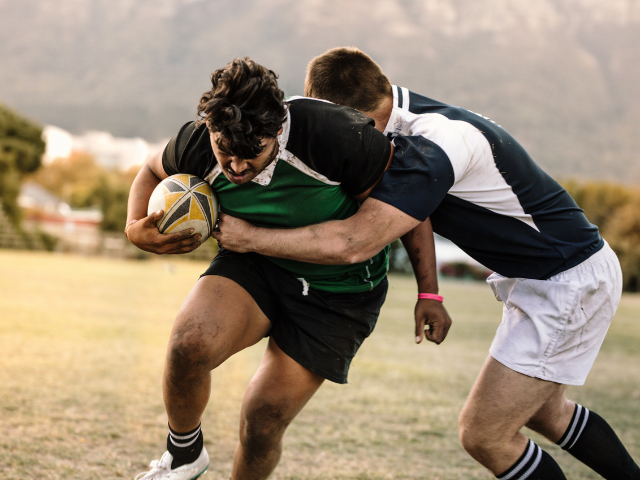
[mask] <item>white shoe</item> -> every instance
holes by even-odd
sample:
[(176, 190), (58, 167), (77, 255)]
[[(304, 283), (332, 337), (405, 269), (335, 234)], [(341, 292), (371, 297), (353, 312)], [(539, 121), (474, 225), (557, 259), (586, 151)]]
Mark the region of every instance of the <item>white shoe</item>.
[(193, 463), (183, 465), (173, 470), (171, 468), (173, 457), (167, 450), (163, 455), (160, 460), (153, 460), (150, 464), (151, 470), (147, 472), (143, 472), (137, 475), (133, 480), (193, 480), (205, 473), (209, 466), (209, 456), (204, 446), (199, 456)]

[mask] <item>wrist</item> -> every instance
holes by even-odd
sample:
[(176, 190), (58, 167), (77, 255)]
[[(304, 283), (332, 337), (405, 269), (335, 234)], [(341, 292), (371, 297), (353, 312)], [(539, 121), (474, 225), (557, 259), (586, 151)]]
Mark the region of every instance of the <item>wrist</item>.
[(417, 288), (419, 293), (439, 294), (439, 286), (437, 278), (432, 275), (423, 275), (425, 276), (417, 277), (416, 280)]
[(128, 239), (128, 230), (130, 226), (139, 221), (137, 220), (139, 219), (132, 219), (134, 220), (129, 220), (126, 224), (124, 230), (125, 235)]
[(443, 297), (439, 295), (430, 293), (419, 293), (418, 295), (418, 299), (427, 299), (434, 300), (438, 301), (442, 303), (443, 301)]

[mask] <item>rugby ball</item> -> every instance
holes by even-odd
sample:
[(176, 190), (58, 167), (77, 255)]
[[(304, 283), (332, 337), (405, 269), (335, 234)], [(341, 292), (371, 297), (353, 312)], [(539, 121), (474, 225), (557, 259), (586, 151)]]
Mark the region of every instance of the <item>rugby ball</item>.
[(164, 234), (176, 233), (188, 229), (192, 229), (202, 235), (201, 243), (208, 239), (217, 220), (218, 202), (208, 183), (196, 176), (188, 174), (176, 174), (161, 181), (152, 193), (148, 206), (147, 215), (159, 210), (164, 210), (164, 215), (157, 223), (158, 230)]

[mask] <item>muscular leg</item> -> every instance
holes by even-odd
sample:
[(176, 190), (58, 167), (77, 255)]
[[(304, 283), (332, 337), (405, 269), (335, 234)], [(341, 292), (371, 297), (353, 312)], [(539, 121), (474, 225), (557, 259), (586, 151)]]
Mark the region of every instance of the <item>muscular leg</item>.
[(527, 427), (541, 434), (551, 441), (555, 443), (560, 439), (565, 432), (573, 415), (576, 403), (566, 398), (566, 386), (562, 385), (534, 415), (526, 424)]
[(269, 339), (269, 343), (259, 368), (248, 386), (243, 399), (240, 422), (240, 440), (235, 453), (231, 480), (253, 480), (266, 479), (274, 469), (279, 461), (282, 450), (282, 438), (287, 427), (321, 385), (324, 379), (308, 370), (287, 356), (276, 344), (273, 339)]
[[(461, 438), (464, 447), (473, 457), (497, 475), (502, 474), (516, 464), (526, 450), (528, 439), (518, 431), (524, 425), (543, 435), (555, 444), (563, 440), (561, 447), (606, 479), (628, 478), (640, 480), (640, 470), (607, 422), (592, 411), (576, 419), (572, 429), (568, 428), (577, 409), (576, 404), (566, 398), (566, 386), (525, 376), (510, 370), (489, 356), (466, 403), (460, 418)], [(549, 457), (543, 460), (551, 470), (540, 478), (564, 478), (554, 461)]]
[(563, 385), (526, 376), (509, 369), (489, 356), (486, 361), (463, 409), (460, 418), (460, 433), (462, 444), (470, 455), (496, 475), (500, 475), (514, 465), (522, 455), (528, 443), (528, 439), (519, 431), (525, 424), (530, 424), (554, 437), (559, 438), (566, 429), (571, 419), (572, 412), (567, 407)]
[[(640, 479), (640, 468), (634, 461), (616, 434), (606, 421), (596, 413), (574, 403), (564, 397), (564, 388), (560, 395), (553, 396), (534, 416), (526, 426), (541, 434), (558, 445), (577, 459), (594, 470), (606, 479)], [(570, 425), (564, 427), (568, 417)]]
[(209, 400), (211, 384), (211, 371), (235, 353), (256, 343), (268, 333), (271, 324), (250, 295), (236, 283), (226, 278), (218, 276), (205, 276), (199, 280), (188, 296), (180, 310), (174, 324), (168, 347), (163, 380), (163, 394), (170, 427), (177, 432), (189, 432), (199, 425), (201, 416)]

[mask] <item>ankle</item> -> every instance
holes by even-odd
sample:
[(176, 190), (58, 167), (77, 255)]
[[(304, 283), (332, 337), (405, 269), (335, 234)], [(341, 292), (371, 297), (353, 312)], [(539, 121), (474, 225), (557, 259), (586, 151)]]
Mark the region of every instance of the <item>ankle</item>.
[(173, 457), (171, 468), (174, 469), (186, 464), (193, 463), (199, 456), (203, 447), (203, 436), (200, 424), (196, 428), (188, 432), (180, 432), (173, 430), (169, 425), (169, 433), (167, 439), (167, 449)]

